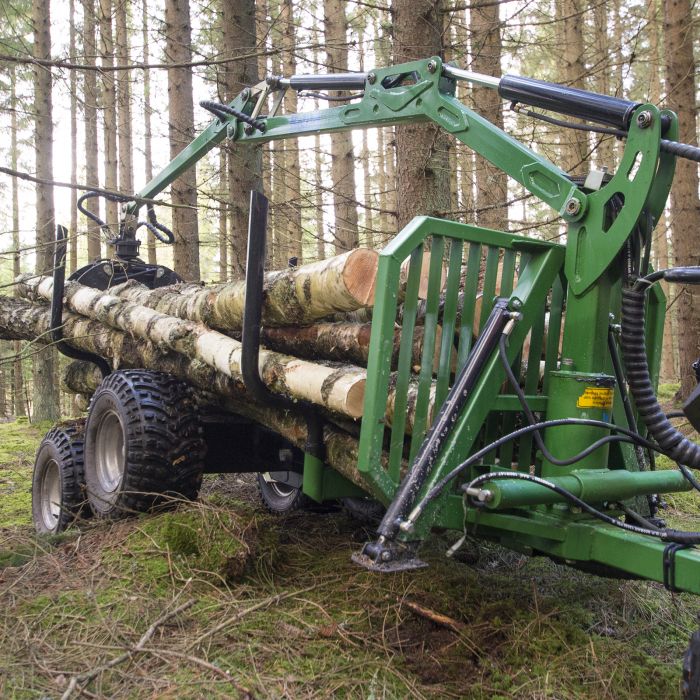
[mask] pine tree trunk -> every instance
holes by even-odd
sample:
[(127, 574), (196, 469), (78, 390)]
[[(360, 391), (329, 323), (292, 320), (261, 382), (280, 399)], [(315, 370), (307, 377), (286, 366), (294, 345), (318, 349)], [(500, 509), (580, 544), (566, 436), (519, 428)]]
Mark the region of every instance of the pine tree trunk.
[[(116, 95), (118, 111), (118, 144), (119, 166), (119, 190), (126, 194), (134, 193), (133, 172), (131, 101), (130, 74), (125, 71), (121, 71), (117, 73), (116, 88)], [(130, 61), (129, 42), (127, 26), (127, 0), (116, 0), (115, 9), (115, 57), (118, 65), (128, 65)]]
[[(78, 109), (77, 98), (77, 74), (76, 70), (71, 70), (69, 78), (70, 96), (70, 135), (71, 163), (70, 180), (72, 185), (77, 184), (77, 113)], [(68, 274), (72, 274), (77, 268), (78, 237), (77, 224), (77, 193), (75, 189), (71, 189), (69, 194), (70, 204), (70, 219), (67, 267)], [(69, 41), (69, 54), (71, 61), (76, 62), (76, 33), (75, 0), (69, 0), (69, 16), (70, 20)]]
[[(355, 171), (352, 137), (349, 131), (334, 134), (331, 140), (332, 175), (335, 219), (334, 226), (334, 242), (336, 254), (359, 246), (358, 221), (356, 202)], [(340, 0), (324, 0), (325, 35), (328, 72), (348, 72), (347, 32), (347, 21), (345, 13), (345, 4)]]
[[(99, 187), (98, 144), (98, 126), (97, 107), (98, 103), (97, 72), (89, 68), (95, 66), (97, 51), (95, 15), (95, 5), (94, 0), (82, 0), (84, 22), (83, 27), (84, 61), (88, 68), (83, 75), (84, 92), (83, 97), (83, 115), (85, 127), (85, 152), (84, 156), (86, 184), (91, 187)], [(87, 234), (87, 255), (89, 262), (101, 258), (101, 237), (99, 227), (90, 220), (86, 218)], [(85, 203), (85, 208), (99, 217), (99, 198), (90, 198)]]
[(222, 147), (219, 151), (219, 192), (218, 215), (219, 269), (219, 278), (221, 282), (226, 282), (228, 278), (228, 253), (229, 247), (228, 226), (228, 214), (226, 202), (228, 196), (227, 173), (227, 150)]
[[(679, 118), (679, 142), (697, 144), (695, 65), (693, 50), (693, 17), (689, 0), (672, 0), (665, 3), (665, 33), (666, 77), (669, 90), (666, 101), (669, 108), (675, 111)], [(675, 261), (676, 265), (698, 265), (700, 261), (695, 238), (700, 227), (700, 200), (698, 196), (698, 178), (697, 163), (678, 158), (673, 187), (671, 191), (671, 220)], [(678, 340), (681, 384), (680, 395), (686, 397), (697, 384), (691, 365), (700, 355), (700, 289), (692, 284), (680, 290), (677, 305), (677, 318), (680, 331)]]
[[(105, 69), (102, 73), (102, 96), (104, 153), (105, 187), (110, 190), (116, 191), (118, 187), (117, 121), (117, 114), (115, 80), (113, 68), (114, 64), (114, 48), (112, 24), (112, 0), (99, 0), (100, 10), (99, 24), (100, 28), (101, 62)], [(107, 200), (105, 205), (106, 209), (106, 222), (115, 236), (118, 230), (119, 212), (117, 203)]]
[[(261, 189), (262, 152), (259, 146), (242, 146), (238, 144), (228, 152), (228, 180), (230, 209), (229, 228), (231, 241), (230, 260), (232, 278), (241, 278), (245, 272), (250, 191)], [(255, 5), (253, 0), (221, 0), (222, 16), (223, 49), (225, 57), (247, 56), (239, 60), (226, 64), (223, 73), (226, 100), (231, 102), (244, 88), (258, 83), (256, 51)]]
[[(607, 95), (611, 94), (611, 65), (614, 59), (610, 38), (609, 26), (612, 20), (611, 11), (611, 2), (597, 3), (593, 6), (593, 15), (594, 29), (593, 44), (595, 51), (593, 81), (596, 92)], [(606, 167), (612, 172), (615, 168), (615, 139), (611, 136), (594, 136), (598, 143), (595, 153), (596, 164), (599, 168)], [(650, 31), (649, 35), (652, 45), (656, 38), (657, 30), (649, 24)], [(656, 58), (652, 55), (656, 52), (654, 46), (650, 46), (650, 52), (652, 59), (651, 71), (655, 70), (654, 65)]]
[[(34, 71), (35, 152), (36, 158), (35, 170), (37, 177), (47, 182), (53, 181), (52, 75), (44, 66), (35, 65)], [(56, 421), (59, 416), (59, 399), (55, 375), (56, 351), (47, 347), (34, 357), (34, 410), (33, 421)], [(53, 189), (50, 185), (36, 184), (36, 273), (40, 275), (48, 273), (53, 268), (54, 214)], [(50, 16), (49, 3), (45, 0), (32, 0), (32, 19), (34, 38), (34, 57), (41, 60), (51, 60)]]
[[(188, 168), (171, 186), (171, 198), (173, 205), (172, 222), (175, 239), (173, 246), (173, 265), (175, 272), (188, 281), (196, 281), (200, 279), (198, 220), (197, 209), (196, 168)], [(175, 158), (194, 137), (194, 114), (192, 84), (192, 69), (188, 67), (168, 69), (169, 138), (171, 159)], [(181, 64), (191, 62), (191, 32), (189, 0), (166, 0), (165, 9), (166, 60), (171, 63)]]
[[(301, 264), (303, 259), (302, 242), (303, 231), (300, 205), (302, 201), (298, 140), (288, 140), (285, 146), (285, 213), (287, 252), (286, 258), (291, 259), (296, 258), (297, 264)], [(284, 53), (283, 70), (284, 75), (293, 75), (297, 73), (296, 50), (296, 43), (292, 0), (281, 0), (281, 14), (278, 21), (282, 24)], [(289, 114), (296, 114), (298, 105), (297, 94), (295, 90), (288, 90), (285, 97), (285, 111)]]
[[(651, 74), (649, 100), (652, 104), (659, 104), (661, 100), (663, 64), (662, 43), (662, 32), (663, 22), (662, 11), (657, 1), (651, 0), (649, 4), (650, 70)], [(676, 368), (674, 345), (673, 319), (677, 310), (673, 301), (671, 286), (662, 279), (661, 285), (667, 300), (667, 310), (664, 322), (664, 332), (662, 348), (660, 375), (662, 381), (669, 382), (676, 382), (678, 374)], [(664, 211), (655, 229), (653, 239), (654, 264), (656, 270), (665, 269), (672, 266), (669, 254), (668, 236), (669, 232), (666, 210)]]
[[(472, 52), (471, 70), (496, 77), (501, 77), (501, 37), (499, 11), (499, 5), (488, 0), (484, 2), (478, 2), (470, 9)], [(481, 226), (498, 230), (508, 230), (508, 218), (506, 202), (508, 198), (507, 175), (500, 169), (494, 166), (481, 156), (476, 155), (476, 197), (477, 223)], [(473, 87), (473, 98), (475, 110), (499, 128), (503, 128), (502, 100), (496, 91), (483, 87)]]
[[(18, 178), (14, 175), (11, 179), (12, 221), (13, 273), (13, 278), (17, 278), (21, 272), (19, 195)], [(18, 339), (13, 345), (13, 349), (15, 358), (13, 363), (14, 407), (15, 416), (26, 416), (26, 409), (22, 360), (21, 361), (22, 343)], [(10, 158), (11, 168), (16, 172), (18, 164), (18, 102), (16, 92), (16, 72), (13, 65), (10, 69), (10, 94), (11, 128)], [(15, 287), (14, 296), (18, 294)]]
[[(144, 67), (143, 76), (143, 89), (144, 149), (145, 181), (149, 182), (153, 179), (152, 134), (151, 118), (152, 114), (151, 101), (151, 82), (150, 69)], [(150, 57), (149, 46), (150, 40), (148, 26), (148, 0), (142, 0), (142, 30), (143, 52), (142, 56), (145, 67), (149, 64)], [(157, 258), (155, 237), (149, 232), (147, 236), (147, 255), (148, 263), (153, 265), (157, 264)]]
[[(449, 136), (433, 125), (413, 124), (396, 127), (397, 175), (397, 200), (398, 228), (402, 228), (417, 214), (441, 217), (450, 209), (450, 191), (448, 149)], [(441, 54), (442, 0), (394, 0), (392, 4), (394, 11), (395, 61), (399, 63), (422, 57)]]
[[(566, 84), (572, 87), (584, 89), (585, 67), (583, 61), (584, 51), (582, 9), (582, 0), (562, 0), (555, 3), (556, 17), (558, 21), (559, 41), (563, 51), (564, 65), (563, 77)], [(562, 136), (561, 148), (563, 168), (570, 172), (579, 171), (588, 151), (588, 139), (587, 132), (567, 130)]]

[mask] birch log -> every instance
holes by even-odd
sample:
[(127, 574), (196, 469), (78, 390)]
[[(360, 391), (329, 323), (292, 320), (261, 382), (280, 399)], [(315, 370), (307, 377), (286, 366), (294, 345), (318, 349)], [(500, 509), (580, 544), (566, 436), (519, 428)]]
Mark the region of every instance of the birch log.
[[(65, 305), (71, 311), (152, 343), (156, 346), (175, 351), (192, 359), (196, 358), (225, 375), (237, 379), (241, 377), (242, 344), (237, 341), (202, 324), (173, 317), (100, 290), (69, 282), (65, 288)], [(363, 369), (349, 365), (335, 368), (306, 361), (278, 353), (260, 350), (259, 367), (261, 378), (273, 392), (288, 394), (294, 398), (303, 399), (352, 418), (359, 418), (362, 414), (366, 373)], [(25, 279), (24, 284), (36, 297), (51, 300), (54, 282), (50, 277)]]
[[(197, 361), (189, 363), (171, 356), (165, 356), (158, 361), (158, 366), (193, 385), (197, 390), (197, 395), (200, 405), (214, 405), (255, 421), (284, 437), (299, 448), (303, 450), (307, 439), (307, 429), (305, 421), (289, 412), (259, 404), (246, 394), (243, 386), (224, 377)], [(328, 424), (324, 428), (323, 439), (326, 452), (325, 461), (352, 482), (371, 493), (371, 487), (357, 467), (359, 446), (357, 439)], [(95, 366), (87, 362), (74, 361), (67, 366), (62, 378), (63, 387), (70, 393), (77, 393), (83, 398), (93, 394), (101, 382), (101, 375)], [(381, 458), (386, 463), (386, 455)], [(139, 366), (137, 361), (133, 366)]]
[[(371, 334), (371, 323), (317, 323), (306, 327), (287, 326), (263, 328), (261, 336), (263, 342), (268, 348), (295, 356), (344, 362), (352, 362), (366, 367), (369, 355), (369, 346)], [(424, 327), (417, 327), (414, 331), (412, 344), (411, 363), (413, 367), (420, 366), (423, 351)], [(396, 369), (402, 334), (400, 327), (394, 330), (394, 338), (392, 354), (392, 369)], [(442, 336), (442, 329), (438, 326), (436, 330), (435, 347), (433, 355), (433, 372), (438, 369)]]
[[(262, 323), (266, 325), (299, 325), (308, 324), (337, 312), (348, 312), (373, 304), (378, 260), (376, 250), (356, 249), (342, 255), (284, 271), (270, 272), (265, 275)], [(238, 281), (206, 287), (195, 284), (173, 285), (152, 290), (133, 281), (110, 288), (109, 293), (172, 316), (206, 324), (210, 328), (226, 331), (241, 330), (245, 299), (245, 281)], [(26, 275), (18, 278), (20, 295), (29, 296), (37, 285)]]

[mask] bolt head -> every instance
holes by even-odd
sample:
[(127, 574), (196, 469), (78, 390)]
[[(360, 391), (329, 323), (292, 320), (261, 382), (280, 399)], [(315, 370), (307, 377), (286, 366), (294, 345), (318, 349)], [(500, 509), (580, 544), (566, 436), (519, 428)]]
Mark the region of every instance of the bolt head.
[(434, 73), (437, 69), (437, 65), (436, 61), (432, 60), (430, 60), (427, 65), (427, 70), (428, 68), (429, 73)]
[(389, 561), (391, 557), (391, 553), (388, 551), (383, 551), (381, 555), (381, 559), (384, 561)]
[(637, 117), (637, 124), (639, 128), (645, 129), (649, 127), (653, 122), (653, 117), (650, 111), (644, 109)]
[(572, 197), (566, 202), (565, 209), (566, 214), (573, 216), (577, 215), (581, 210), (581, 203), (577, 198)]
[(246, 88), (242, 91), (241, 96), (243, 100), (248, 100), (250, 96), (250, 89), (248, 88)]
[(371, 85), (375, 84), (377, 76), (374, 72), (370, 72), (367, 77), (367, 82)]

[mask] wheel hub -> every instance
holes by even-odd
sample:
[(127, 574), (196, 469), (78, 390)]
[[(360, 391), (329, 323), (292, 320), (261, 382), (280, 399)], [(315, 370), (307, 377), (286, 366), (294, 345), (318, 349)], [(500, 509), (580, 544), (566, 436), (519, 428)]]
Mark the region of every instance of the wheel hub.
[(100, 485), (107, 494), (116, 492), (123, 478), (125, 461), (125, 453), (124, 430), (121, 419), (115, 411), (106, 411), (101, 419), (96, 432), (95, 445), (95, 469)]
[(50, 460), (46, 465), (42, 478), (40, 491), (41, 507), (41, 516), (44, 525), (47, 530), (51, 531), (55, 530), (58, 524), (61, 512), (61, 487), (60, 474), (58, 465), (54, 460)]

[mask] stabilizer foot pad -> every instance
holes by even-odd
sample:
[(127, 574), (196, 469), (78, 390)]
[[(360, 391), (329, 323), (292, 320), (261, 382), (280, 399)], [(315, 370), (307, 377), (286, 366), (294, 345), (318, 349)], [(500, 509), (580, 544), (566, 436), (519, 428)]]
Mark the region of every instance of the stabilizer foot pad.
[(378, 562), (362, 552), (358, 552), (353, 554), (351, 558), (353, 562), (372, 572), (385, 573), (390, 573), (420, 569), (429, 566), (426, 562), (414, 557), (409, 557), (402, 559), (398, 559)]

